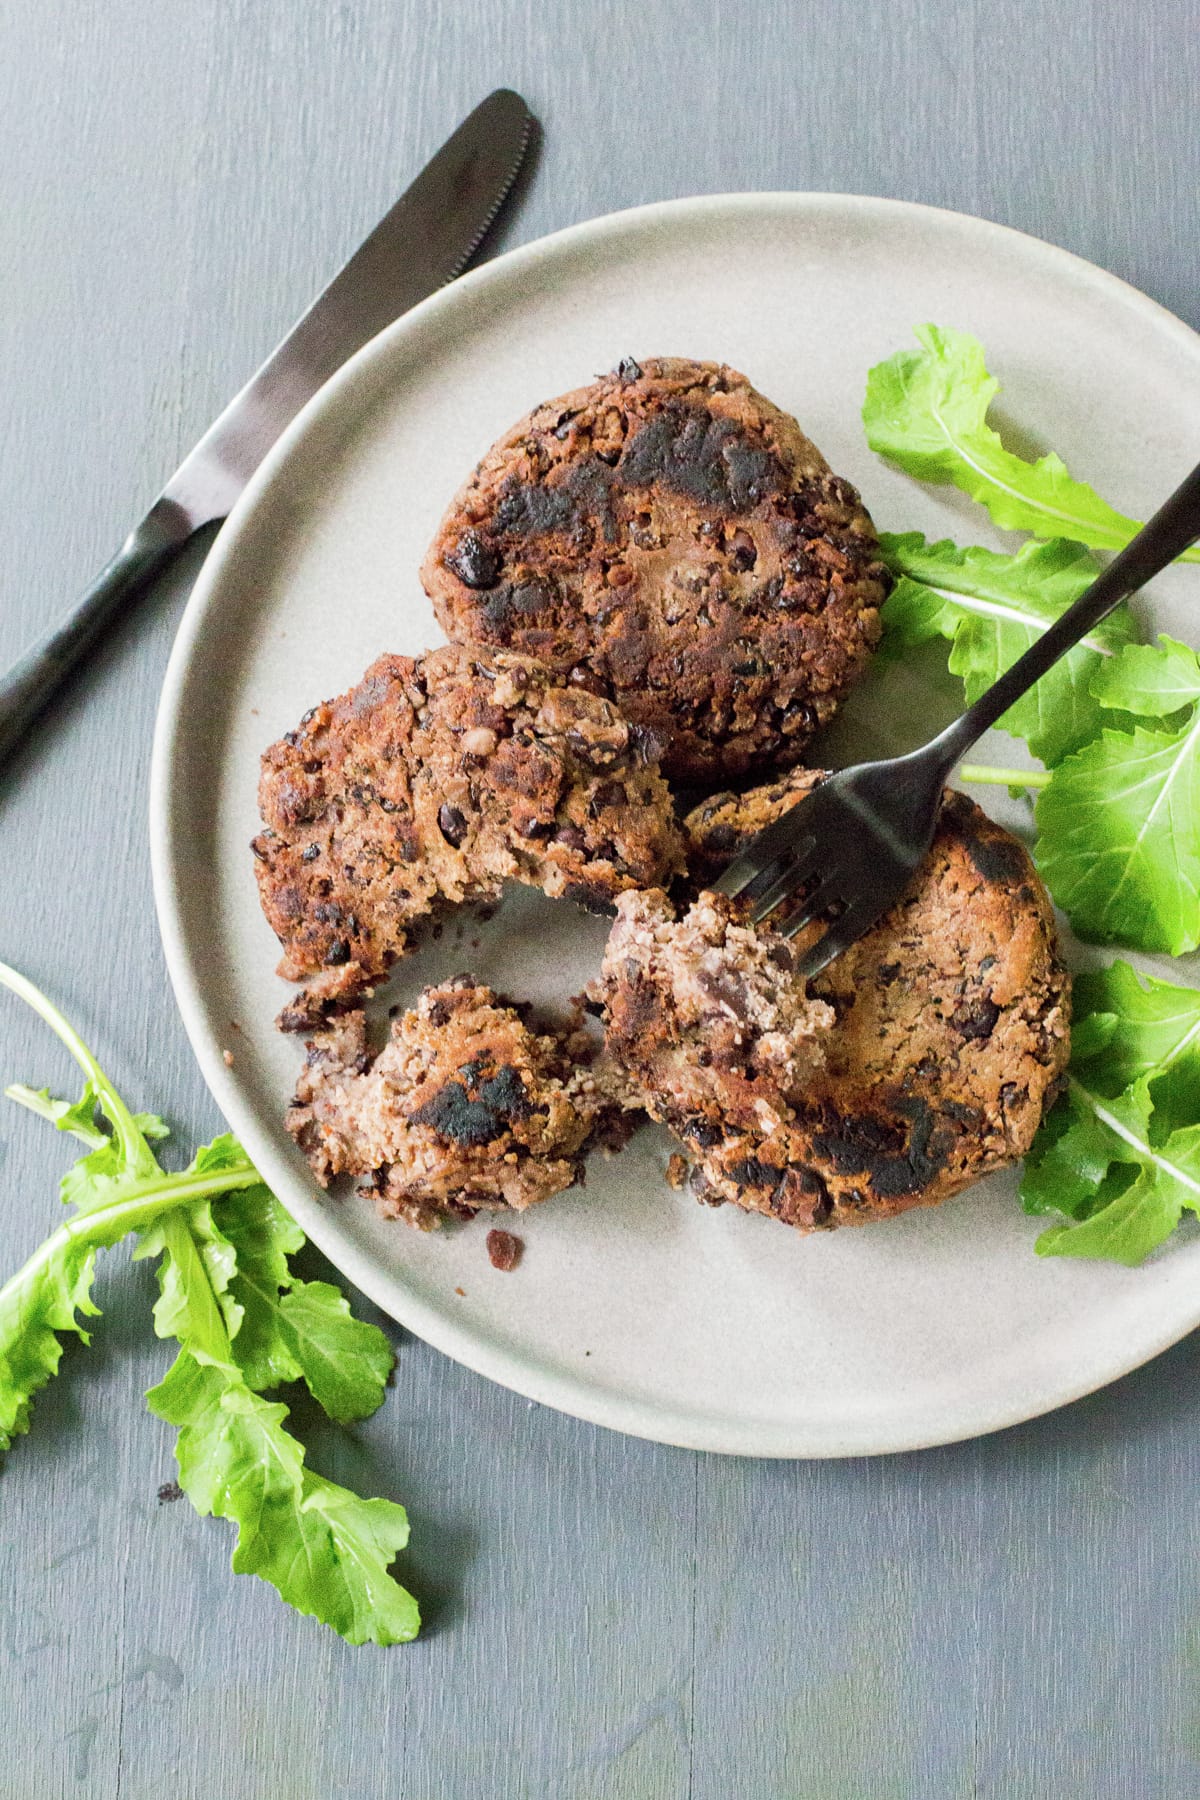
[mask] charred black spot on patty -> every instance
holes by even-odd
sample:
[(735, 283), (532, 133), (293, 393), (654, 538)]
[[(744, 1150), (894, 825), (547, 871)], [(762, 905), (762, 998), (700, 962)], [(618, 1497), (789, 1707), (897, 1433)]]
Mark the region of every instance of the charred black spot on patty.
[(532, 580), (498, 584), (483, 600), (481, 608), (483, 616), (491, 627), (506, 627), (518, 624), (524, 624), (554, 607), (554, 596), (544, 583)]
[(785, 485), (786, 477), (780, 461), (761, 445), (755, 443), (732, 421), (678, 403), (669, 404), (631, 438), (616, 469), (625, 486), (646, 488), (659, 484), (708, 506), (739, 514)]
[(530, 1102), (526, 1088), (517, 1071), (506, 1065), (479, 1083), (477, 1094), (478, 1100), (506, 1118), (511, 1119), (527, 1116), (531, 1110)]
[(785, 1170), (778, 1166), (766, 1163), (755, 1157), (747, 1157), (731, 1163), (728, 1168), (729, 1177), (741, 1187), (775, 1188), (783, 1178)]
[(958, 793), (948, 795), (943, 807), (942, 820), (960, 839), (979, 875), (988, 883), (1012, 884), (1026, 880), (1028, 873), (1028, 859), (1019, 843), (1006, 835), (994, 834), (985, 826), (981, 827), (980, 815), (969, 798)]
[(594, 520), (599, 522), (605, 542), (616, 542), (618, 525), (612, 497), (614, 471), (597, 457), (589, 457), (570, 467), (564, 477), (553, 483), (527, 484), (511, 478), (505, 485), (494, 516), (494, 529), (500, 534), (521, 538), (561, 535), (582, 542), (591, 541)]
[(430, 1127), (440, 1135), (464, 1146), (477, 1146), (492, 1142), (501, 1135), (512, 1120), (528, 1116), (531, 1106), (525, 1086), (515, 1068), (504, 1067), (482, 1080), (480, 1065), (468, 1064), (461, 1071), (467, 1082), (450, 1081), (410, 1114), (412, 1122)]
[(410, 1114), (413, 1123), (427, 1126), (443, 1137), (465, 1146), (477, 1146), (494, 1141), (504, 1131), (504, 1123), (493, 1108), (480, 1101), (472, 1099), (463, 1084), (451, 1081)]
[(984, 879), (990, 882), (1011, 882), (1019, 880), (1026, 872), (1026, 859), (1019, 845), (1014, 842), (970, 835), (964, 838), (964, 842), (973, 863)]
[(475, 530), (467, 530), (460, 537), (455, 548), (447, 558), (447, 564), (470, 589), (483, 590), (491, 588), (496, 582), (501, 566), (500, 556)]
[(878, 1195), (887, 1198), (916, 1192), (926, 1186), (946, 1165), (946, 1147), (936, 1130), (936, 1119), (928, 1104), (917, 1096), (896, 1100), (895, 1109), (905, 1122), (893, 1118), (865, 1115), (855, 1118), (827, 1118), (811, 1138), (816, 1155), (827, 1160), (838, 1174), (865, 1174)]
[(1001, 1008), (987, 995), (959, 1007), (952, 1016), (950, 1021), (954, 1029), (967, 1041), (988, 1041), (1001, 1015)]

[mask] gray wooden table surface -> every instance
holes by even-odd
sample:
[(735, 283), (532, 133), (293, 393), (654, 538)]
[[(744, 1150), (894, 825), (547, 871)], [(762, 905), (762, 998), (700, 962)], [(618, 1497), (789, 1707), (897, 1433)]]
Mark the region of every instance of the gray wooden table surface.
[[(0, 1480), (0, 1793), (4, 1800), (327, 1800), (761, 1800), (1164, 1800), (1200, 1794), (1200, 1354), (1194, 1339), (1108, 1391), (1037, 1423), (976, 1443), (889, 1460), (789, 1465), (718, 1459), (627, 1440), (525, 1403), (399, 1333), (399, 1381), (379, 1416), (352, 1436), (314, 1434), (317, 1466), (407, 1502), (415, 1526), (408, 1571), (430, 1621), (413, 1647), (352, 1650), (228, 1567), (230, 1529), (155, 1497), (172, 1472), (169, 1435), (140, 1401), (165, 1359), (148, 1332), (149, 1274), (114, 1256), (99, 1282), (106, 1314), (89, 1353), (72, 1353)], [(179, 456), (460, 115), (498, 83), (519, 87), (544, 123), (544, 150), (507, 242), (647, 199), (726, 189), (809, 188), (897, 195), (1002, 219), (1095, 259), (1200, 326), (1200, 43), (1190, 0), (1117, 7), (1092, 0), (740, 0), (536, 0), (0, 0), (0, 658), (8, 660), (108, 556)], [(167, 1113), (190, 1143), (218, 1126), (169, 993), (151, 903), (145, 821), (151, 719), (195, 559), (118, 631), (0, 784), (0, 951), (58, 997), (130, 1095)], [(14, 1267), (56, 1221), (55, 1173), (65, 1154), (39, 1123), (5, 1110), (0, 1123), (1, 1270)], [(66, 1062), (39, 1026), (0, 1003), (0, 1076), (62, 1083)]]

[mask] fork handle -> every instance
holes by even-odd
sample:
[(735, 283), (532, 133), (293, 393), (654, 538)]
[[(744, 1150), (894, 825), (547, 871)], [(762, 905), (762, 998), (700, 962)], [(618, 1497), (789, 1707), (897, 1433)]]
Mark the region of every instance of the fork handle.
[(90, 649), (111, 617), (155, 578), (193, 533), (194, 524), (178, 504), (163, 496), (153, 506), (69, 614), (59, 620), (0, 677), (0, 765), (7, 758), (66, 677)]
[(1200, 468), (1199, 464), (1082, 595), (995, 683), (945, 731), (929, 744), (928, 751), (939, 755), (947, 775), (966, 751), (1062, 656), (1123, 601), (1171, 563), (1200, 536)]

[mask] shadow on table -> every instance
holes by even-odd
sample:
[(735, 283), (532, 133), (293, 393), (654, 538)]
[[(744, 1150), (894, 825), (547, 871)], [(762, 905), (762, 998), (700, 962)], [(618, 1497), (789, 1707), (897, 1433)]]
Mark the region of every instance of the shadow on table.
[[(397, 1396), (391, 1387), (376, 1419), (345, 1427), (331, 1421), (302, 1386), (290, 1385), (279, 1393), (291, 1410), (290, 1427), (306, 1448), (308, 1466), (362, 1495), (389, 1499), (406, 1507), (411, 1531), (410, 1544), (392, 1567), (396, 1578), (417, 1595), (421, 1609), (423, 1641), (458, 1623), (463, 1613), (463, 1592), (478, 1546), (478, 1534), (462, 1523), (454, 1523), (444, 1494), (427, 1509), (419, 1496), (423, 1474), (419, 1453), (410, 1461), (404, 1450), (404, 1420), (397, 1417)], [(298, 1272), (307, 1279), (329, 1281), (348, 1291), (355, 1315), (380, 1327), (401, 1356), (407, 1335), (400, 1326), (348, 1283), (316, 1247), (309, 1242), (293, 1261)]]
[[(1093, 1456), (1100, 1445), (1115, 1451), (1140, 1439), (1160, 1435), (1184, 1420), (1191, 1425), (1200, 1443), (1200, 1334), (1194, 1334), (1122, 1379), (1063, 1408), (979, 1440), (974, 1449), (988, 1459), (994, 1457), (1008, 1462), (1042, 1460), (1050, 1453)], [(953, 1445), (919, 1455), (952, 1458), (971, 1446)]]
[[(848, 1459), (833, 1465), (844, 1470), (873, 1471), (872, 1479), (886, 1480), (893, 1470), (898, 1483), (919, 1472), (928, 1483), (944, 1481), (950, 1486), (982, 1469), (1011, 1474), (1043, 1468), (1052, 1460), (1091, 1468), (1101, 1456), (1107, 1460), (1156, 1438), (1164, 1441), (1182, 1424), (1200, 1456), (1200, 1333), (1194, 1334), (1137, 1370), (1093, 1394), (1040, 1417), (976, 1439), (886, 1457)], [(773, 1464), (780, 1479), (814, 1464)]]

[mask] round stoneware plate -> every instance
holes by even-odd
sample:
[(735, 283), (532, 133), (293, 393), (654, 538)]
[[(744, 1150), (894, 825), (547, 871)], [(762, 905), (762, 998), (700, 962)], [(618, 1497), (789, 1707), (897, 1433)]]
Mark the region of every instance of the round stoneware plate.
[[(273, 972), (278, 948), (258, 909), (251, 854), (259, 753), (315, 702), (348, 687), (381, 650), (416, 652), (442, 639), (416, 577), (423, 551), (451, 494), (490, 442), (537, 401), (585, 382), (626, 355), (673, 354), (728, 361), (801, 421), (837, 469), (858, 485), (878, 525), (1000, 544), (981, 509), (945, 489), (923, 488), (885, 467), (867, 450), (858, 416), (867, 372), (927, 319), (976, 332), (1001, 383), (1005, 430), (1029, 451), (1052, 447), (1124, 511), (1145, 518), (1195, 460), (1200, 409), (1200, 339), (1142, 295), (1063, 251), (976, 219), (877, 199), (789, 194), (710, 198), (652, 206), (585, 224), (504, 256), (438, 294), (369, 344), (304, 410), (260, 470), (217, 540), (190, 602), (166, 677), (153, 760), (152, 829), (157, 903), (170, 971), (191, 1041), (216, 1101), (274, 1189), (328, 1256), (387, 1312), (451, 1356), (534, 1399), (618, 1429), (683, 1445), (762, 1456), (830, 1456), (903, 1450), (982, 1433), (1049, 1410), (1130, 1370), (1200, 1323), (1200, 1237), (1177, 1242), (1142, 1270), (1037, 1258), (1012, 1174), (989, 1179), (946, 1205), (869, 1228), (804, 1238), (765, 1218), (703, 1208), (665, 1184), (668, 1139), (647, 1127), (618, 1158), (592, 1157), (585, 1184), (521, 1219), (526, 1255), (515, 1273), (493, 1271), (485, 1251), (486, 1216), (427, 1235), (378, 1219), (364, 1199), (320, 1192), (280, 1124), (303, 1048), (272, 1028), (287, 991)], [(598, 966), (606, 924), (521, 889), (488, 922), (465, 914), (398, 969), (381, 1005), (467, 967), (513, 995), (544, 1002), (576, 993)], [(908, 747), (950, 715), (956, 696), (939, 651), (889, 676), (870, 674), (830, 738), (830, 760)], [(1187, 568), (1156, 582), (1147, 622), (1195, 637), (1200, 575)], [(1014, 826), (1026, 815), (1000, 788), (984, 801)], [(1021, 747), (1000, 736), (979, 757), (1018, 760)]]

